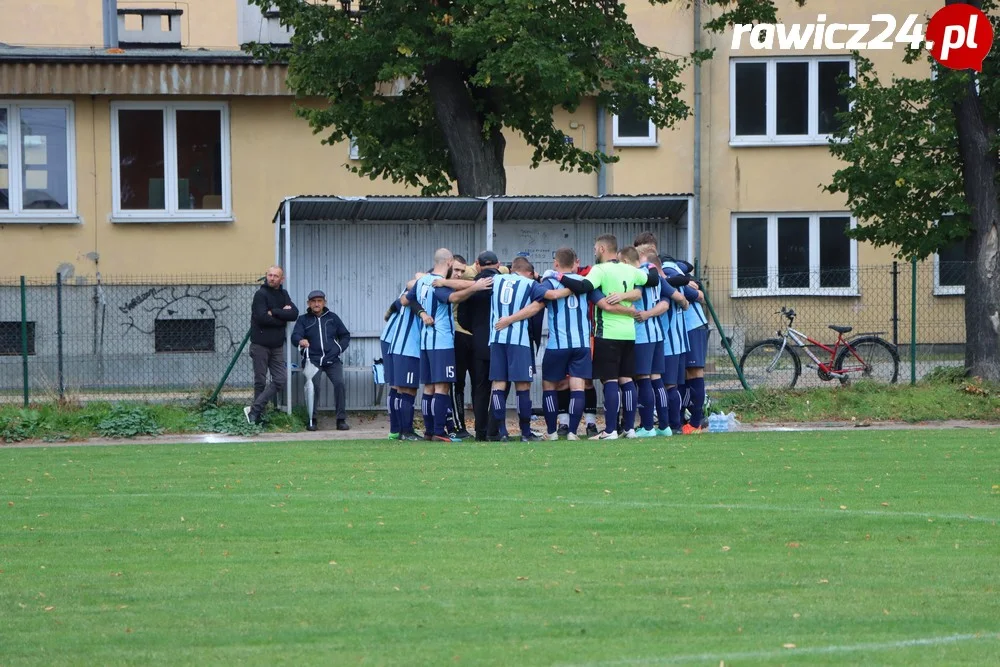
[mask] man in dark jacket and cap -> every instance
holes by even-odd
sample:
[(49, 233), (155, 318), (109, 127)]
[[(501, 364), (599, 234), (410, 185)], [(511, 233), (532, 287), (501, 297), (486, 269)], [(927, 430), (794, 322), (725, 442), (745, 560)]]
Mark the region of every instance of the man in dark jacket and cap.
[[(252, 307), (250, 341), (250, 355), (253, 363), (254, 383), (254, 402), (243, 410), (249, 423), (260, 423), (266, 404), (284, 390), (287, 379), (287, 370), (283, 353), (287, 323), (296, 321), (299, 312), (282, 286), (284, 276), (282, 267), (271, 265), (266, 274), (266, 281), (253, 296)], [(267, 384), (268, 371), (271, 377), (271, 383)]]
[[(476, 440), (483, 441), (487, 440), (488, 423), (490, 416), (489, 406), (491, 393), (490, 370), (490, 353), (489, 344), (491, 328), (491, 291), (480, 291), (459, 305), (458, 318), (461, 326), (472, 333), (474, 353), (474, 369), (471, 374), (473, 381), (473, 401), (475, 420), (475, 432)], [(493, 251), (487, 250), (480, 253), (475, 264), (475, 279), (489, 278), (501, 273), (499, 259)]]
[[(308, 355), (309, 361), (328, 377), (333, 385), (338, 430), (350, 430), (346, 418), (346, 388), (344, 377), (342, 356), (350, 342), (350, 333), (338, 315), (328, 309), (324, 292), (315, 290), (308, 294), (308, 312), (297, 319), (291, 338), (292, 344), (297, 346)], [(310, 416), (309, 430), (316, 431), (316, 406), (318, 402), (313, 400), (314, 414)], [(318, 396), (318, 385), (313, 389)]]

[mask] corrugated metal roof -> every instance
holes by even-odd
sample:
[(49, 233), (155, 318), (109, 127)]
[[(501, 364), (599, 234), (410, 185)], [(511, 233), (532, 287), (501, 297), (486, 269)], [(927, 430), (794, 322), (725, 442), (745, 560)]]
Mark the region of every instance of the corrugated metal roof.
[[(308, 195), (288, 198), (292, 222), (378, 222), (399, 221), (449, 222), (479, 222), (485, 219), (488, 199), (494, 202), (494, 223), (513, 221), (576, 221), (639, 220), (660, 220), (679, 222), (686, 216), (689, 194), (649, 194), (645, 195), (565, 196), (502, 196), (486, 198), (452, 196), (448, 197), (393, 196), (347, 197)], [(284, 215), (283, 202), (275, 213), (275, 220)]]
[(287, 68), (280, 65), (268, 65), (252, 58), (243, 52), (176, 49), (130, 49), (117, 53), (95, 48), (43, 48), (0, 46), (0, 91), (9, 95), (230, 95), (263, 96), (292, 95), (286, 84)]

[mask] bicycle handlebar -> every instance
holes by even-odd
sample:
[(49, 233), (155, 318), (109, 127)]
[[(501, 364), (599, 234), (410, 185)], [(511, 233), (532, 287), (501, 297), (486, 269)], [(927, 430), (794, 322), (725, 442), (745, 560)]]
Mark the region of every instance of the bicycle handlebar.
[(785, 317), (791, 322), (796, 316), (794, 309), (790, 309), (784, 306), (780, 310), (774, 314), (779, 314)]

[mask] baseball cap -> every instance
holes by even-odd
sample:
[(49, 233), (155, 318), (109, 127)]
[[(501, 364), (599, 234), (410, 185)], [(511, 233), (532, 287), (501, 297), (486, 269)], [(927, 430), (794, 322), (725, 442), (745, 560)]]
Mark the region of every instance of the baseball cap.
[(499, 260), (496, 254), (492, 251), (487, 250), (482, 252), (478, 255), (477, 262), (482, 266), (487, 266), (499, 264)]
[(311, 300), (317, 298), (321, 298), (325, 300), (325, 293), (319, 290), (313, 290), (308, 295), (307, 300)]

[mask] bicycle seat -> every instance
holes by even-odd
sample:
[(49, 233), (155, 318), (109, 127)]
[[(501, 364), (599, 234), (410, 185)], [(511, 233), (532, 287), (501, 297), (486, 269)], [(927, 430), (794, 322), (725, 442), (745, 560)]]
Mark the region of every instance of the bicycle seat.
[(845, 334), (852, 331), (853, 327), (848, 326), (829, 325), (829, 328), (841, 334)]

